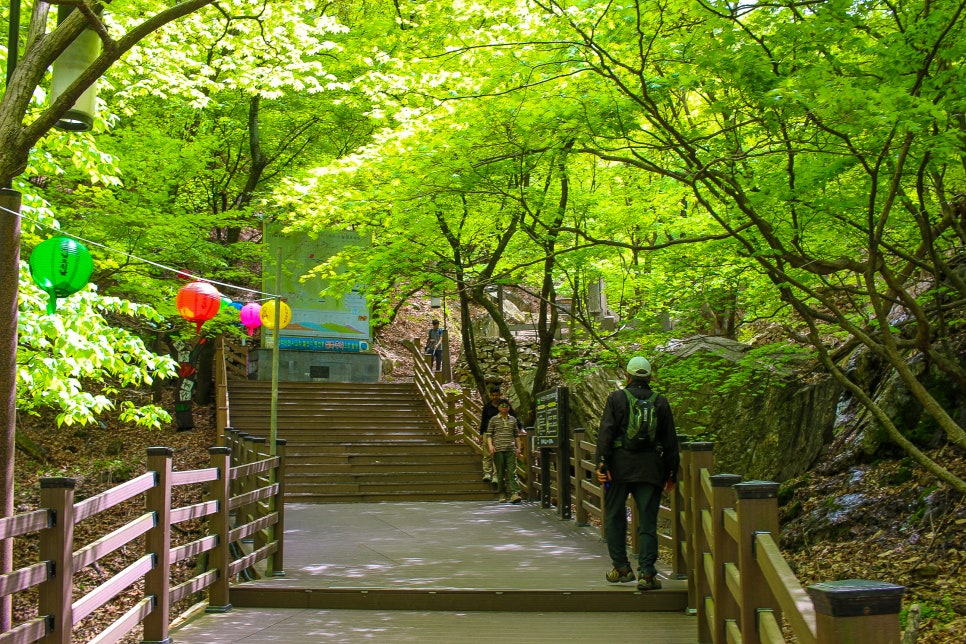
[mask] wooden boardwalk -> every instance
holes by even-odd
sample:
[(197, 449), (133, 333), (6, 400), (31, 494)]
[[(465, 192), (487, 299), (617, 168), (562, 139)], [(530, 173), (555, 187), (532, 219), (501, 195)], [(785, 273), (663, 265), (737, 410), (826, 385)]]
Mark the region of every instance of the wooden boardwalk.
[(567, 641), (648, 642), (656, 644), (690, 643), (696, 641), (695, 620), (682, 611), (685, 582), (664, 577), (662, 590), (640, 593), (633, 584), (611, 585), (602, 578), (610, 566), (606, 548), (596, 531), (559, 520), (553, 512), (528, 503), (517, 505), (467, 501), (358, 504), (286, 505), (285, 577), (258, 580), (232, 588), (232, 612), (199, 616), (172, 633), (173, 641), (188, 644), (218, 642), (418, 641), (422, 642), (499, 641), (532, 642)]

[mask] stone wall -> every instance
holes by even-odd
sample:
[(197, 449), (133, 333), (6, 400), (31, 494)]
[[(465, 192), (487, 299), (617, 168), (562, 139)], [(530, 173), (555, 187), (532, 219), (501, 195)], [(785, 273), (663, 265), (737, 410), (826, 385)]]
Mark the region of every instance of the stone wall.
[[(653, 387), (669, 398), (679, 433), (691, 435), (701, 440), (715, 440), (716, 471), (738, 474), (747, 479), (782, 481), (805, 472), (831, 440), (841, 388), (828, 377), (811, 372), (806, 380), (792, 367), (780, 374), (763, 370), (758, 381), (750, 381), (746, 391), (724, 395), (717, 393), (713, 382), (700, 387), (669, 388), (660, 382), (658, 369)], [(607, 394), (623, 384), (623, 372), (618, 369), (599, 369), (582, 375), (580, 381), (568, 383), (571, 405), (570, 427), (585, 429), (586, 440), (594, 441)], [(678, 360), (710, 359), (720, 361), (721, 378), (727, 377), (729, 363), (734, 365), (750, 350), (749, 346), (724, 338), (700, 336), (670, 344), (663, 355), (653, 358), (654, 365), (666, 365)], [(509, 364), (505, 342), (496, 338), (481, 343), (479, 358), (489, 383), (499, 383), (507, 389), (509, 382)], [(460, 361), (453, 378), (465, 386), (474, 387), (464, 362)], [(525, 374), (535, 364), (536, 350), (529, 346), (524, 349), (522, 369)]]

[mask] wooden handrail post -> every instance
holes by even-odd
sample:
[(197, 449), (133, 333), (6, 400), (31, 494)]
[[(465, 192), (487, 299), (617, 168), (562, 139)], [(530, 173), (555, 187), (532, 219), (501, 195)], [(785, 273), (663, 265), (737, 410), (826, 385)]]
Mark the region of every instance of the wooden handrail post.
[(446, 415), (446, 434), (445, 438), (448, 440), (456, 440), (456, 423), (457, 401), (459, 397), (459, 393), (451, 388), (445, 391)]
[[(258, 461), (268, 457), (268, 450), (265, 446), (267, 445), (268, 439), (261, 437), (253, 437), (252, 440), (253, 447), (252, 462)], [(251, 504), (250, 509), (250, 520), (256, 520), (267, 514), (262, 503), (257, 501)], [(252, 534), (253, 550), (258, 550), (266, 544), (265, 532), (261, 529)], [(255, 490), (264, 486), (259, 480), (259, 474), (253, 474), (251, 478), (251, 490)], [(269, 473), (270, 478), (273, 474)]]
[(228, 536), (230, 524), (228, 504), (229, 490), (230, 447), (210, 447), (209, 452), (211, 466), (218, 469), (219, 475), (218, 479), (210, 483), (209, 490), (210, 498), (218, 502), (218, 510), (209, 519), (210, 533), (218, 536), (217, 544), (211, 551), (209, 558), (209, 567), (218, 570), (219, 576), (211, 586), (209, 592), (209, 605), (205, 612), (221, 613), (230, 611), (229, 592), (230, 579), (228, 573), (230, 558), (230, 551)]
[(584, 505), (584, 501), (586, 494), (583, 484), (588, 476), (587, 470), (583, 465), (584, 450), (581, 446), (581, 442), (585, 435), (585, 428), (579, 427), (573, 430), (573, 446), (575, 481), (574, 497), (575, 513), (575, 523), (579, 526), (585, 526), (589, 524), (588, 519), (588, 513)]
[(703, 494), (701, 482), (701, 470), (713, 470), (713, 442), (690, 442), (684, 444), (685, 451), (689, 456), (689, 465), (686, 473), (687, 515), (687, 522), (686, 530), (687, 534), (688, 570), (688, 605), (691, 610), (697, 610), (703, 599), (698, 593), (698, 567), (702, 565), (702, 553), (698, 539), (699, 530), (701, 530), (701, 509), (708, 507), (706, 501), (702, 502)]
[[(255, 449), (253, 443), (257, 437), (247, 434), (243, 435), (243, 444), (240, 457), (234, 466), (249, 464), (255, 460)], [(250, 474), (236, 479), (238, 487), (235, 494), (243, 494), (251, 491), (255, 489), (255, 476)], [(250, 504), (236, 508), (236, 527), (240, 526), (251, 521), (253, 509)]]
[(277, 544), (277, 549), (273, 556), (269, 559), (267, 573), (272, 576), (284, 576), (284, 556), (285, 502), (286, 454), (286, 439), (276, 439), (276, 455), (279, 459), (279, 464), (276, 473), (276, 481), (278, 485), (278, 493), (273, 499), (273, 509), (277, 514), (277, 522), (273, 529), (273, 536)]
[(773, 609), (777, 622), (781, 624), (781, 612), (755, 559), (755, 534), (761, 532), (769, 532), (778, 540), (779, 534), (777, 494), (779, 489), (779, 483), (767, 481), (750, 481), (734, 485), (737, 498), (738, 531), (740, 539), (738, 545), (738, 562), (741, 584), (741, 596), (739, 614), (739, 625), (743, 644), (758, 644), (760, 640), (756, 626), (756, 614), (759, 609)]
[[(685, 538), (685, 508), (684, 491), (686, 487), (678, 483), (671, 493), (669, 498), (671, 517), (670, 533), (672, 544), (672, 569), (677, 579), (687, 579), (687, 563), (685, 555), (685, 549), (682, 542)], [(684, 443), (690, 440), (688, 436), (679, 433), (678, 438), (679, 451)], [(679, 483), (684, 479), (683, 461), (677, 472), (676, 479)]]
[(874, 642), (878, 644), (898, 644), (901, 639), (899, 615), (901, 607), (901, 600), (905, 590), (903, 586), (883, 582), (862, 580), (844, 580), (819, 583), (808, 587), (807, 592), (811, 596), (816, 612), (816, 640), (821, 644), (842, 644), (864, 642)]
[(224, 445), (225, 436), (224, 431), (229, 424), (229, 415), (227, 381), (227, 373), (225, 361), (225, 340), (224, 335), (219, 335), (217, 339), (214, 359), (215, 371), (216, 427), (218, 439)]
[(154, 596), (153, 609), (143, 621), (143, 637), (142, 644), (167, 644), (172, 640), (168, 635), (170, 611), (170, 548), (171, 522), (171, 477), (173, 449), (166, 447), (148, 447), (147, 452), (147, 470), (155, 472), (155, 485), (145, 493), (146, 509), (155, 514), (155, 526), (146, 533), (145, 544), (146, 553), (154, 555), (154, 568), (145, 575), (144, 586), (145, 596)]
[[(528, 433), (523, 436), (523, 450), (524, 468), (523, 466), (524, 479), (522, 489), (526, 491), (527, 500), (532, 500), (535, 496), (535, 490), (533, 468), (533, 433)], [(483, 441), (484, 447), (485, 451), (485, 441)]]
[(713, 463), (710, 457), (712, 450), (694, 450), (696, 467), (692, 470), (691, 487), (693, 491), (692, 502), (694, 535), (692, 541), (694, 552), (694, 573), (690, 580), (689, 586), (694, 586), (694, 593), (696, 600), (698, 642), (711, 642), (711, 617), (707, 600), (712, 596), (712, 591), (707, 564), (712, 555), (712, 542), (705, 525), (706, 516), (710, 516), (713, 524), (716, 518), (711, 514), (712, 500), (708, 495), (703, 484), (704, 472), (710, 472)]
[(40, 483), (40, 504), (54, 515), (51, 527), (40, 531), (39, 557), (41, 561), (49, 561), (53, 568), (53, 575), (39, 585), (38, 615), (54, 617), (52, 627), (41, 641), (45, 644), (66, 644), (70, 643), (73, 624), (72, 603), (74, 511), (75, 478), (41, 478)]
[(727, 642), (725, 626), (728, 620), (737, 620), (739, 616), (738, 604), (727, 586), (726, 564), (738, 564), (738, 545), (726, 531), (723, 524), (725, 508), (735, 508), (735, 493), (733, 486), (741, 482), (741, 476), (732, 474), (714, 474), (710, 478), (712, 488), (711, 511), (713, 531), (711, 549), (714, 559), (714, 571), (713, 584), (710, 589), (714, 607), (714, 622), (711, 626), (711, 642)]

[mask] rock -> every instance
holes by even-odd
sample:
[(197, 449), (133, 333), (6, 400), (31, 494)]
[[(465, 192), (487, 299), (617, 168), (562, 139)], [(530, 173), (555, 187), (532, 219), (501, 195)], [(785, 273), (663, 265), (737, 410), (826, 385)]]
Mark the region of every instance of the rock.
[(124, 448), (124, 443), (120, 440), (113, 440), (105, 447), (104, 454), (108, 456), (116, 456), (122, 453)]

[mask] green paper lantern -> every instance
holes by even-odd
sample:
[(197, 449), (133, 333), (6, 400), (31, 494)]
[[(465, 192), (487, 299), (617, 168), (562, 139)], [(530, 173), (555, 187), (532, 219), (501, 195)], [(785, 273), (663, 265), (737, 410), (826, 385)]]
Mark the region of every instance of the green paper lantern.
[(89, 252), (82, 244), (71, 238), (62, 236), (49, 239), (37, 245), (30, 254), (29, 265), (32, 278), (38, 287), (50, 295), (46, 311), (51, 314), (55, 312), (57, 298), (65, 298), (87, 286), (93, 270), (93, 261)]

